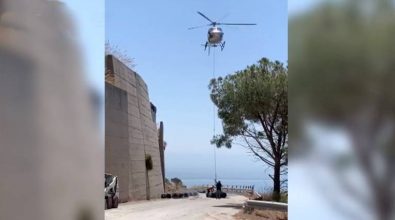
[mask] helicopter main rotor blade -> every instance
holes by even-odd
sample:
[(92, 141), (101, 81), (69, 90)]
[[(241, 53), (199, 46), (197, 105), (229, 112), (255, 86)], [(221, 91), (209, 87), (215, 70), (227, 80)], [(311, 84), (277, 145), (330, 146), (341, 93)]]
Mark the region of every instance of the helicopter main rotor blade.
[(211, 26), (211, 24), (206, 24), (208, 25), (204, 25), (196, 26), (188, 28), (188, 30), (190, 30), (204, 27)]
[(256, 25), (258, 24), (250, 23), (217, 23), (217, 25)]
[(197, 13), (212, 23), (216, 23), (214, 22), (202, 13), (198, 11), (197, 12)]
[(224, 20), (224, 19), (230, 15), (228, 12), (227, 14), (223, 16), (223, 17), (218, 20), (219, 23)]

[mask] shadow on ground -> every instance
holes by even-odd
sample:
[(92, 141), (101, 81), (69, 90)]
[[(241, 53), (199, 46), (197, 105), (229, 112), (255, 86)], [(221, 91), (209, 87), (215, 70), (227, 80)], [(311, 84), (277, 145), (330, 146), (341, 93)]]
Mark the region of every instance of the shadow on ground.
[(229, 208), (242, 209), (243, 205), (241, 204), (229, 203), (225, 205), (220, 205), (214, 206), (212, 207), (223, 208)]

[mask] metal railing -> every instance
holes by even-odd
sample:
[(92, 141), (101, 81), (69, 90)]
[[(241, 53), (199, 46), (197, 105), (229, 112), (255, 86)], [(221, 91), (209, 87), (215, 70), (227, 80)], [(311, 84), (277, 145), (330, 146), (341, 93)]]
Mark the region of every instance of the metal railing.
[[(225, 185), (222, 187), (222, 191), (228, 193), (242, 194), (249, 193), (254, 193), (254, 185)], [(200, 191), (205, 191), (213, 185), (202, 185), (191, 187), (193, 189)], [(215, 185), (214, 188), (215, 190)]]

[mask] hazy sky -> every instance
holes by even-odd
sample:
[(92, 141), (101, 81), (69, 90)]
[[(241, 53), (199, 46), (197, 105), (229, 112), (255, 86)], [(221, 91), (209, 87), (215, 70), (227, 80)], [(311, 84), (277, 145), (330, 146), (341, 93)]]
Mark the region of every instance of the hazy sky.
[[(102, 52), (104, 47), (99, 47), (100, 42), (104, 42), (104, 27), (103, 14), (105, 10), (105, 37), (111, 44), (126, 50), (129, 56), (135, 58), (136, 70), (144, 79), (148, 85), (151, 100), (158, 108), (157, 119), (165, 123), (165, 138), (168, 144), (166, 151), (166, 169), (168, 177), (201, 178), (214, 178), (213, 146), (209, 142), (213, 134), (213, 107), (209, 97), (208, 84), (213, 75), (213, 56), (208, 56), (201, 45), (206, 41), (207, 29), (186, 30), (189, 27), (208, 23), (195, 12), (200, 10), (213, 20), (224, 18), (223, 22), (255, 22), (257, 26), (234, 27), (224, 26), (226, 46), (223, 52), (216, 52), (216, 76), (224, 76), (254, 63), (263, 57), (287, 63), (287, 12), (287, 0), (250, 0), (246, 1), (226, 0), (213, 2), (208, 0), (198, 1), (131, 1), (115, 0), (107, 1), (104, 9), (104, 1), (97, 1), (94, 8), (90, 1), (65, 0), (71, 8), (76, 21), (87, 64), (88, 80), (97, 91), (103, 92), (103, 66)], [(267, 167), (250, 156), (244, 148), (236, 147), (230, 150), (226, 149), (217, 149), (217, 171), (219, 178), (258, 178), (267, 179), (266, 171)], [(221, 122), (216, 120), (217, 134), (221, 129)]]
[[(206, 20), (199, 16), (195, 11), (201, 11), (214, 21), (226, 16), (223, 22), (242, 22), (257, 23), (257, 26), (232, 27), (224, 26), (226, 46), (223, 52), (216, 51), (216, 76), (222, 76), (232, 73), (254, 63), (263, 57), (287, 62), (287, 0), (252, 0), (244, 1), (228, 0), (214, 1), (210, 0), (194, 1), (181, 1), (177, 0), (163, 1), (146, 0), (142, 1), (133, 1), (113, 0), (106, 2), (106, 40), (113, 45), (126, 50), (128, 55), (135, 59), (135, 69), (143, 78), (148, 85), (151, 101), (158, 107), (157, 116), (158, 121), (164, 121), (166, 142), (168, 143), (166, 151), (166, 176), (171, 177), (177, 176), (187, 178), (214, 178), (213, 146), (209, 144), (213, 133), (213, 105), (209, 98), (208, 84), (213, 75), (213, 56), (208, 56), (201, 45), (206, 41), (207, 28), (192, 30), (187, 30), (188, 27), (207, 24)], [(265, 172), (266, 168), (261, 162), (257, 162), (243, 149), (239, 147), (231, 149), (217, 149), (217, 170), (219, 178), (262, 178), (267, 179)], [(217, 134), (221, 127), (220, 121), (216, 120)]]
[(104, 84), (103, 80), (104, 64), (104, 60), (103, 56), (104, 52), (105, 32), (104, 4), (104, 0), (94, 0), (96, 1), (89, 0), (85, 1), (77, 0), (63, 0), (68, 7), (77, 30), (77, 34), (76, 39), (79, 40), (85, 63), (87, 78), (90, 85), (92, 87), (99, 93), (104, 94)]
[(288, 0), (288, 10), (291, 15), (301, 12), (308, 9), (312, 8), (312, 6), (313, 6), (325, 1), (326, 0)]

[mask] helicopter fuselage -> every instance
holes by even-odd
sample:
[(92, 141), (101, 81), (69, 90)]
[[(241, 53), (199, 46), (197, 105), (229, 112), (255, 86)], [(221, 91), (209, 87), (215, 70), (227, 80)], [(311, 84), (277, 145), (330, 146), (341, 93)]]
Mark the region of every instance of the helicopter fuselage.
[(217, 45), (221, 43), (222, 42), (224, 33), (223, 32), (221, 28), (214, 26), (215, 27), (211, 27), (208, 31), (208, 43), (212, 45)]
[(224, 25), (255, 25), (257, 24), (247, 23), (225, 23), (214, 21), (212, 20), (202, 13), (198, 11), (197, 13), (211, 23), (209, 23), (209, 24), (188, 28), (189, 30), (203, 27), (208, 26), (212, 26), (208, 31), (207, 40), (205, 44), (201, 45), (204, 46), (205, 50), (208, 48), (210, 52), (210, 47), (218, 47), (218, 45), (221, 49), (221, 51), (223, 50), (225, 45), (225, 41), (223, 41), (223, 37), (224, 33), (220, 27), (217, 26)]

